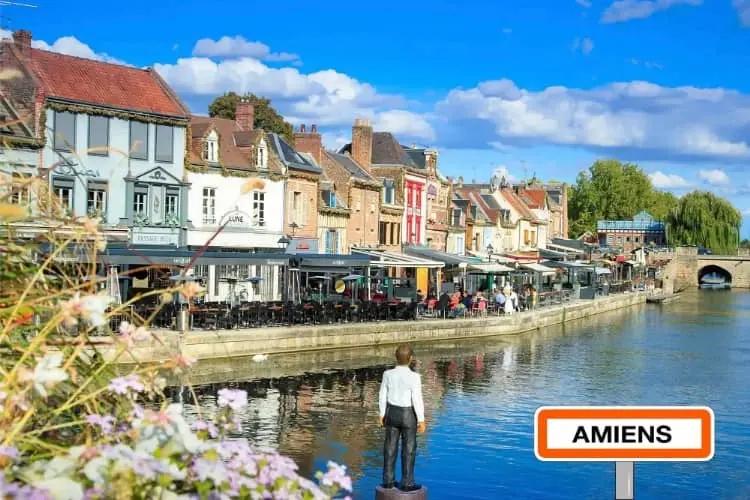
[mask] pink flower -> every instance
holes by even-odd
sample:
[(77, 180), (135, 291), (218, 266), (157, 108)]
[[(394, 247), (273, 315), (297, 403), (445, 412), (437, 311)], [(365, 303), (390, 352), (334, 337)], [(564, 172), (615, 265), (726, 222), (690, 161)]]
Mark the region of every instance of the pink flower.
[(99, 426), (103, 434), (111, 433), (115, 422), (115, 418), (109, 415), (103, 416), (96, 414), (87, 415), (86, 420), (89, 424)]
[(132, 346), (134, 342), (138, 342), (146, 340), (151, 337), (151, 332), (142, 326), (136, 326), (126, 321), (122, 321), (119, 327), (119, 335), (117, 336), (117, 340), (128, 346)]
[(102, 294), (96, 295), (89, 295), (81, 297), (80, 292), (76, 292), (72, 298), (60, 305), (63, 322), (66, 326), (71, 327), (77, 325), (80, 319), (88, 322), (91, 326), (100, 327), (106, 323), (106, 310), (112, 300), (111, 297)]

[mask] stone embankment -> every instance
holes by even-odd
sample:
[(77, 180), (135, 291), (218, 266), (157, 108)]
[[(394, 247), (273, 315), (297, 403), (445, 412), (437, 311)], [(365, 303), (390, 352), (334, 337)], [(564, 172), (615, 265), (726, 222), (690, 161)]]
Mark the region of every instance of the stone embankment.
[[(602, 313), (646, 303), (646, 293), (628, 293), (588, 300), (583, 300), (512, 315), (459, 319), (423, 319), (416, 321), (404, 321), (285, 327), (274, 327), (211, 331), (193, 331), (182, 333), (161, 330), (155, 332), (157, 338), (137, 345), (119, 357), (118, 362), (123, 363), (164, 361), (182, 355), (200, 360), (217, 359), (261, 355), (272, 355), (396, 344), (403, 342), (416, 342), (467, 339), (518, 334)], [(104, 344), (99, 347), (105, 358), (112, 359), (117, 351), (113, 345)]]

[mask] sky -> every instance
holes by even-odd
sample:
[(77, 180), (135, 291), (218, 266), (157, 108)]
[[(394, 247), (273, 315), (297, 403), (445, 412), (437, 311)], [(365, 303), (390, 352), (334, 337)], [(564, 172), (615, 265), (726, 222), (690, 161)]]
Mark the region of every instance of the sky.
[(354, 118), (370, 118), (375, 129), (394, 132), (403, 144), (435, 147), (440, 151), (439, 167), (445, 175), (485, 181), (495, 172), (516, 180), (531, 177), (571, 182), (597, 158), (612, 158), (638, 163), (658, 187), (680, 195), (694, 189), (710, 190), (731, 200), (744, 215), (743, 238), (750, 233), (750, 0), (663, 0), (433, 1), (323, 2), (313, 0), (185, 2), (132, 0), (102, 8), (107, 3), (87, 1), (18, 0), (38, 7), (0, 6), (0, 37), (20, 28), (32, 30), (36, 46), (79, 56), (156, 68), (195, 114), (205, 114), (211, 98), (229, 90), (266, 96), (292, 124), (317, 124), (327, 147), (336, 148), (348, 141)]

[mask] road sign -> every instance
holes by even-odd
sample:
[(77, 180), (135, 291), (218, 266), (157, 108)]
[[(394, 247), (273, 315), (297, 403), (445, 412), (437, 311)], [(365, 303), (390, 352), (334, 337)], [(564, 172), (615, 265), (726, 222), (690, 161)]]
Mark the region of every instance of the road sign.
[(714, 455), (714, 413), (709, 407), (541, 407), (535, 413), (535, 454), (541, 460), (556, 461), (709, 461)]

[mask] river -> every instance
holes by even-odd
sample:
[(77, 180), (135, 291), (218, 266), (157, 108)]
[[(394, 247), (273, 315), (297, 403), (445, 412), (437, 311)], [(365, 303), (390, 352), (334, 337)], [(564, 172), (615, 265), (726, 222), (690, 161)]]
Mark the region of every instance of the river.
[[(685, 292), (680, 301), (661, 306), (645, 305), (601, 315), (532, 333), (475, 342), (424, 344), (415, 345), (423, 379), (429, 430), (420, 436), (416, 471), (417, 481), (428, 486), (431, 498), (551, 498), (556, 499), (613, 498), (613, 463), (583, 463), (539, 462), (533, 452), (533, 414), (541, 405), (709, 405), (716, 414), (716, 449), (713, 461), (696, 463), (638, 463), (635, 471), (636, 498), (711, 498), (750, 499), (750, 293), (735, 291)], [(323, 467), (328, 459), (346, 463), (355, 479), (355, 498), (371, 498), (381, 475), (382, 430), (377, 426), (377, 392), (382, 371), (391, 364), (392, 346), (280, 360), (269, 359), (265, 364), (242, 360), (202, 367), (203, 381), (217, 382), (196, 387), (201, 406), (213, 407), (217, 388), (228, 386), (244, 388), (250, 395), (250, 405), (242, 415), (245, 436), (262, 446), (272, 446), (295, 458), (304, 474)], [(275, 378), (256, 378), (264, 372)], [(219, 379), (204, 378), (209, 372)]]

